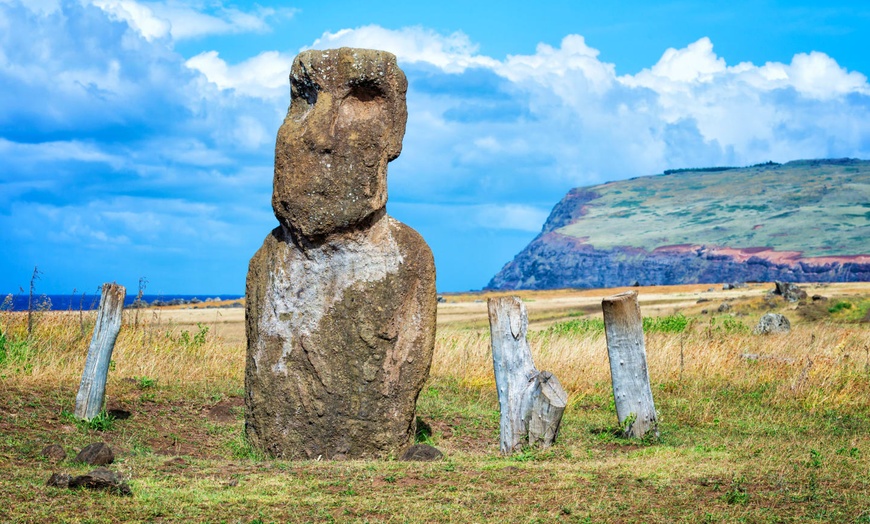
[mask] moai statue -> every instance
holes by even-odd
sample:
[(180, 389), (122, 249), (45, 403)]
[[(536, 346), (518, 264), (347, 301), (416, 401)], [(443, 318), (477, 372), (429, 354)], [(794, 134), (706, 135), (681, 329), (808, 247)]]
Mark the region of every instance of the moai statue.
[(400, 155), (407, 116), (406, 99), (407, 81), (391, 53), (343, 47), (336, 50), (301, 52), (292, 63), (290, 108), (277, 137), (272, 205), (280, 226), (273, 230), (250, 262), (247, 283), (246, 433), (253, 446), (273, 456), (291, 458), (352, 458), (397, 456), (410, 444), (415, 431), (415, 402), (429, 372), (434, 345), (436, 305), (435, 270), (431, 250), (417, 232), (387, 215), (387, 164)]

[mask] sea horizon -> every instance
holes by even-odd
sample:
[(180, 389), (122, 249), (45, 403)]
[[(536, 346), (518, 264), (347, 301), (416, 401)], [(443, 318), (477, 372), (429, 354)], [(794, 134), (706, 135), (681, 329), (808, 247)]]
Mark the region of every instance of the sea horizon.
[[(33, 294), (31, 305), (32, 310), (48, 310), (52, 311), (75, 310), (91, 311), (99, 308), (100, 294), (86, 293), (82, 294)], [(244, 294), (219, 294), (210, 293), (206, 294), (142, 294), (141, 301), (148, 305), (152, 305), (156, 301), (164, 303), (173, 301), (177, 303), (193, 303), (237, 300), (244, 298)], [(0, 297), (0, 309), (7, 311), (27, 311), (29, 295), (21, 292), (16, 294), (4, 293)], [(124, 302), (125, 308), (131, 306), (137, 299), (137, 294), (127, 294)]]

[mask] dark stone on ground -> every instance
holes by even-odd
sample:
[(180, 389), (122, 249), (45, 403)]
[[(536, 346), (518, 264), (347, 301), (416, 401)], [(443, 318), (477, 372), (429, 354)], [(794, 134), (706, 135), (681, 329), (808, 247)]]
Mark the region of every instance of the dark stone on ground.
[(64, 489), (68, 488), (71, 478), (69, 474), (54, 472), (45, 484), (50, 487), (55, 487)]
[(44, 447), (41, 452), (41, 455), (46, 458), (49, 462), (53, 463), (57, 463), (63, 461), (67, 456), (65, 451), (61, 445), (57, 444), (51, 444)]
[(775, 286), (774, 294), (782, 296), (786, 300), (790, 302), (798, 302), (799, 300), (807, 298), (807, 293), (796, 285), (792, 283), (788, 282), (775, 281)]
[(730, 304), (726, 303), (722, 303), (718, 308), (717, 310), (719, 313), (723, 313), (728, 311), (730, 310), (732, 306)]
[(107, 444), (103, 442), (99, 442), (90, 444), (80, 451), (74, 460), (77, 462), (83, 462), (92, 465), (98, 466), (110, 464), (114, 461), (114, 454)]
[(86, 474), (72, 478), (69, 482), (69, 489), (80, 489), (101, 490), (110, 492), (124, 496), (132, 496), (132, 492), (128, 484), (116, 473), (104, 468), (98, 468)]
[(399, 459), (401, 461), (436, 461), (443, 458), (443, 453), (435, 447), (425, 444), (416, 444), (411, 446), (403, 453)]
[(812, 301), (816, 302), (817, 301), (827, 301), (828, 299), (827, 297), (820, 295), (817, 294), (812, 296)]
[(787, 318), (780, 314), (772, 313), (768, 313), (761, 318), (754, 331), (757, 334), (785, 333), (790, 331), (790, 323)]

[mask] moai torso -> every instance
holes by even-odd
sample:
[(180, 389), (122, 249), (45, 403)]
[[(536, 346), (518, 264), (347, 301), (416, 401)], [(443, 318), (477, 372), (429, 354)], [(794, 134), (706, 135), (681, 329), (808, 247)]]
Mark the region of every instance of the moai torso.
[(272, 206), (281, 225), (270, 234), (250, 263), (247, 285), (246, 429), (253, 445), (273, 455), (294, 458), (382, 457), (401, 453), (415, 432), (415, 401), (428, 375), (434, 344), (436, 296), (434, 263), (428, 246), (416, 232), (385, 213), (387, 163), (399, 155), (407, 114), (405, 101), (406, 79), (390, 53), (344, 48), (338, 50), (302, 52), (294, 62), (291, 75), (292, 95), (290, 110), (278, 134)]

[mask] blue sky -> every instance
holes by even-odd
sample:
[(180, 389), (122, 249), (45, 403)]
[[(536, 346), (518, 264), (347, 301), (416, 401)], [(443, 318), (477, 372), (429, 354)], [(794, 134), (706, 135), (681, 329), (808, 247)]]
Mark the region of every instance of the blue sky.
[(289, 104), (288, 72), (294, 55), (303, 49), (348, 46), (386, 49), (396, 54), (409, 79), (409, 118), (402, 156), (390, 164), (388, 212), (422, 233), (435, 253), (439, 291), (478, 289), (538, 233), (552, 206), (572, 187), (658, 173), (665, 169), (827, 157), (870, 158), (870, 4), (855, 1), (662, 1), (461, 2), (450, 0), (423, 5), (395, 2), (235, 2), (219, 0), (0, 0), (0, 293), (14, 293), (27, 285), (34, 265), (42, 271), (38, 292), (93, 291), (103, 281), (117, 281), (134, 291), (140, 276), (149, 279), (147, 293), (208, 295), (243, 292), (247, 262), (276, 223), (270, 205), (274, 137)]

